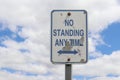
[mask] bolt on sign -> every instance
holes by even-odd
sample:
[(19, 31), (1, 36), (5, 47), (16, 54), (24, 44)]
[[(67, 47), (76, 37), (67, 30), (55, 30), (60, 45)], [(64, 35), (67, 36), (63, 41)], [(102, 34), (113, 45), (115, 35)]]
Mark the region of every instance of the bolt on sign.
[(84, 10), (53, 10), (51, 13), (51, 59), (52, 63), (61, 63), (65, 64), (78, 63), (85, 63), (87, 62), (88, 54), (88, 47), (87, 30), (87, 12)]

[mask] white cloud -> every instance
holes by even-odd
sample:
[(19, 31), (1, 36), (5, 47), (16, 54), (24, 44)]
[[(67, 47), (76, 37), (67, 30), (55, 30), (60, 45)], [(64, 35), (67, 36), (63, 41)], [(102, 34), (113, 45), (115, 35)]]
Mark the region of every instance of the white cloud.
[[(106, 75), (110, 73), (116, 74), (120, 74), (118, 67), (119, 68), (120, 64), (118, 63), (119, 59), (118, 57), (119, 51), (118, 52), (114, 52), (110, 55), (103, 55), (98, 51), (96, 50), (96, 46), (100, 44), (105, 44), (100, 34), (101, 31), (107, 28), (107, 25), (118, 20), (120, 20), (120, 8), (119, 3), (115, 0), (110, 0), (112, 1), (106, 0), (107, 1), (103, 0), (98, 1), (94, 0), (89, 1), (85, 0), (84, 1), (64, 0), (57, 1), (55, 0), (4, 0), (0, 0), (0, 21), (4, 22), (5, 23), (4, 27), (8, 27), (12, 31), (16, 32), (16, 26), (18, 25), (23, 26), (22, 33), (21, 31), (20, 36), (27, 38), (24, 42), (18, 43), (9, 39), (2, 42), (9, 48), (6, 48), (0, 47), (0, 67), (7, 67), (12, 68), (16, 70), (21, 70), (40, 74), (44, 74), (49, 73), (53, 74), (52, 77), (48, 75), (47, 79), (51, 80), (55, 80), (56, 78), (59, 80), (63, 80), (64, 76), (64, 66), (62, 65), (58, 66), (51, 63), (50, 62), (50, 33), (50, 14), (51, 10), (56, 9), (84, 9), (88, 11), (88, 22), (89, 32), (91, 32), (90, 36), (89, 37), (89, 49), (90, 55), (99, 57), (97, 59), (91, 60), (85, 65), (77, 66), (75, 66), (74, 73), (76, 75), (87, 75), (92, 76), (96, 75), (98, 76), (102, 76)], [(24, 80), (37, 80), (39, 79), (46, 80), (46, 77), (47, 76), (38, 76), (37, 78), (29, 76), (27, 76), (16, 74), (12, 74), (5, 72), (0, 72), (0, 79), (3, 80), (15, 80), (19, 79)], [(29, 52), (23, 53), (18, 50), (22, 48), (23, 50), (23, 48), (29, 50)]]
[(90, 54), (88, 55), (91, 57), (98, 57), (102, 56), (102, 53), (97, 50), (96, 51), (96, 46), (101, 45), (106, 45), (104, 41), (102, 39), (101, 35), (98, 33), (90, 33), (89, 36), (88, 40), (89, 44), (88, 49)]
[(119, 55), (120, 57), (120, 51), (116, 51), (114, 52), (110, 55), (105, 55), (96, 59), (90, 60), (87, 64), (78, 66), (75, 66), (73, 71), (77, 71), (75, 72), (73, 73), (77, 75), (94, 76), (106, 76), (110, 74), (116, 75), (120, 75), (120, 70), (119, 69), (120, 65), (119, 60), (120, 60)]
[(50, 80), (56, 80), (57, 77), (57, 80), (63, 80), (62, 76), (60, 79), (58, 76), (54, 75), (54, 77), (50, 76), (47, 76), (47, 78), (46, 77), (42, 75), (34, 76), (28, 76), (22, 75), (18, 73), (14, 74), (9, 73), (5, 71), (0, 71), (0, 79), (3, 80), (9, 80), (7, 79), (12, 80), (20, 80), (18, 79), (23, 80), (40, 80), (38, 79), (47, 80), (49, 79)]

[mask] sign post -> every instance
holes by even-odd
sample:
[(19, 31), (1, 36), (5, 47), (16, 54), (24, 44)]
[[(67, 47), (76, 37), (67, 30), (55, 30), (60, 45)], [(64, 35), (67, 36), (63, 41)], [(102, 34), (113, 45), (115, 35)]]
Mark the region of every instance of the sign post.
[(65, 80), (72, 80), (72, 65), (70, 64), (65, 64)]
[(73, 62), (74, 63), (86, 63), (88, 59), (87, 60), (88, 56), (88, 46), (87, 29), (87, 12), (84, 10), (53, 10), (51, 13), (51, 62), (55, 64), (65, 64), (65, 76), (66, 74), (65, 79), (67, 80), (71, 80), (71, 74), (72, 70), (71, 70)]

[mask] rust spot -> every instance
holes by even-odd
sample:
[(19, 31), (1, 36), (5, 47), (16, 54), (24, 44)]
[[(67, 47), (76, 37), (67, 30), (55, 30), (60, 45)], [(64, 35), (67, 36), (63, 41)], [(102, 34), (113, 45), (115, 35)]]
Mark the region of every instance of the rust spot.
[(66, 15), (70, 16), (72, 14), (70, 12)]
[(67, 61), (70, 61), (70, 58), (68, 58)]
[(80, 62), (84, 62), (84, 58), (83, 60), (82, 58)]

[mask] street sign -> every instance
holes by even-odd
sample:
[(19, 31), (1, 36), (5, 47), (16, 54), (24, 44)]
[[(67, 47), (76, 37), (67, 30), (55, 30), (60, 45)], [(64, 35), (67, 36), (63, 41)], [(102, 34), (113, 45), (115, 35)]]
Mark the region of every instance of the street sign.
[(74, 63), (85, 63), (87, 62), (88, 52), (88, 47), (87, 30), (87, 12), (84, 10), (53, 10), (51, 13), (51, 61), (54, 63), (61, 63), (65, 64)]

